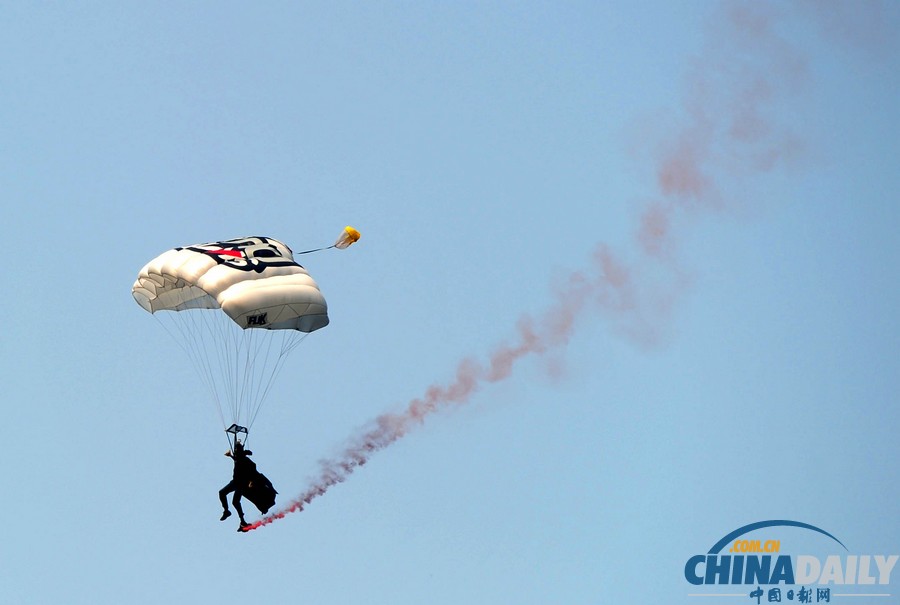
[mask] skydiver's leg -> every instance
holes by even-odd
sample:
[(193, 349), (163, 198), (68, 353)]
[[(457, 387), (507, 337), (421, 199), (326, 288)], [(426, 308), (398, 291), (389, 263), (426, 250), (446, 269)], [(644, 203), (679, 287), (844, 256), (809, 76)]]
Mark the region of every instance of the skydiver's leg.
[(226, 495), (236, 490), (236, 486), (234, 485), (234, 481), (232, 481), (224, 487), (219, 491), (219, 496), (223, 509), (223, 513), (220, 520), (225, 520), (232, 514), (228, 507)]
[(235, 489), (233, 498), (232, 503), (238, 513), (240, 521), (242, 525), (246, 525), (246, 522), (244, 518), (244, 514), (242, 509), (241, 502), (242, 493), (240, 489)]

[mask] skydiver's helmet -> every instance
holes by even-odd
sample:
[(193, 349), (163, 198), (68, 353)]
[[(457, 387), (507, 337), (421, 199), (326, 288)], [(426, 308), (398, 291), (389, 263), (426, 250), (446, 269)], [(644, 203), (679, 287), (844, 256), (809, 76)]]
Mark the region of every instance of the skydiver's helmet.
[(234, 448), (236, 453), (243, 453), (244, 449), (244, 447), (242, 443), (238, 440), (236, 440), (235, 443), (235, 448)]

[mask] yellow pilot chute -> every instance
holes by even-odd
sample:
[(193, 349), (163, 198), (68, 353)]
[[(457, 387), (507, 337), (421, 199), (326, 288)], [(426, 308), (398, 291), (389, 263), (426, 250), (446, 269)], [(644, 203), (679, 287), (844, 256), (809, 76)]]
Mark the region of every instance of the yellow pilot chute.
[(336, 241), (334, 247), (338, 249), (345, 249), (360, 239), (360, 232), (351, 226), (346, 226), (344, 230)]

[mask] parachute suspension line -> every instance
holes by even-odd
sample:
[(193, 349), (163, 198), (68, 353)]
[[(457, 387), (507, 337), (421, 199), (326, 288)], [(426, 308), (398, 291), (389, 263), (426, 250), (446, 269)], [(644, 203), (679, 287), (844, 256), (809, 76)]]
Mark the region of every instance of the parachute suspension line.
[(245, 422), (241, 414), (244, 403), (248, 366), (250, 362), (252, 342), (257, 333), (253, 330), (246, 330), (234, 325), (230, 325), (233, 344), (232, 355), (230, 359), (232, 363), (231, 384), (231, 392), (230, 396), (232, 421), (241, 425)]
[[(261, 403), (259, 396), (260, 386), (265, 377), (265, 368), (270, 367), (269, 359), (271, 354), (272, 344), (276, 333), (269, 332), (252, 347), (252, 356), (248, 356), (248, 362), (251, 366), (250, 379), (244, 382), (247, 389), (247, 400), (244, 410), (247, 418), (248, 428), (252, 426), (252, 420), (255, 416)], [(265, 357), (261, 355), (265, 347)]]
[[(190, 342), (194, 349), (194, 356), (199, 366), (198, 370), (212, 395), (221, 420), (224, 426), (225, 420), (222, 414), (220, 404), (221, 397), (214, 379), (214, 370), (208, 344), (212, 339), (211, 332), (214, 319), (210, 317), (211, 313), (201, 310), (195, 311), (191, 310), (178, 312), (184, 319), (185, 323), (189, 323), (193, 326), (190, 332), (185, 335), (186, 339)], [(195, 334), (198, 338), (191, 338), (191, 334)]]
[[(213, 317), (205, 318), (203, 338), (204, 344), (204, 352), (210, 372), (210, 387), (216, 393), (215, 401), (223, 418), (223, 429), (228, 421), (224, 419), (224, 408), (231, 399), (231, 386), (229, 362), (232, 345), (226, 326), (218, 313), (212, 313)], [(221, 387), (222, 394), (218, 394)]]
[[(202, 370), (201, 374), (212, 396), (224, 428), (226, 424), (222, 407), (222, 399), (228, 396), (226, 388), (224, 393), (220, 392), (219, 385), (216, 380), (217, 370), (215, 362), (218, 362), (218, 368), (223, 368), (222, 357), (225, 353), (222, 346), (216, 346), (218, 341), (216, 334), (221, 331), (221, 318), (212, 310), (200, 309), (179, 312), (193, 325), (191, 333), (186, 334), (187, 340), (192, 343), (195, 348), (195, 355)], [(196, 335), (196, 339), (191, 339), (191, 334)]]
[(240, 336), (233, 328), (223, 321), (217, 326), (219, 335), (218, 341), (221, 345), (220, 367), (221, 371), (220, 380), (226, 392), (226, 402), (229, 413), (229, 417), (232, 422), (240, 421), (235, 417), (236, 409), (237, 386), (239, 382), (240, 348)]
[[(228, 448), (233, 454), (234, 450), (234, 445), (232, 441), (232, 439), (229, 435), (229, 433), (228, 429), (225, 429), (226, 436), (226, 440), (228, 444)], [(244, 445), (246, 445), (246, 441), (248, 440), (248, 436), (245, 436), (244, 441)]]
[(252, 384), (254, 377), (254, 366), (253, 361), (257, 355), (255, 349), (259, 346), (253, 342), (257, 340), (256, 335), (257, 330), (251, 329), (246, 329), (243, 334), (243, 342), (245, 346), (240, 350), (241, 371), (241, 379), (239, 385), (239, 391), (235, 400), (236, 404), (236, 408), (234, 417), (236, 422), (242, 423), (246, 422), (244, 416), (250, 405), (252, 388)]
[[(195, 323), (186, 318), (185, 314), (172, 311), (165, 311), (158, 313), (154, 313), (153, 316), (166, 332), (185, 354), (196, 372), (212, 392), (216, 395), (211, 378), (210, 370), (205, 362), (204, 356), (200, 354), (198, 345), (189, 334), (189, 323)], [(219, 411), (219, 417), (224, 426), (225, 421), (218, 406), (216, 406)]]
[(282, 331), (281, 336), (281, 344), (279, 353), (276, 361), (270, 372), (260, 395), (257, 400), (257, 404), (250, 417), (248, 427), (252, 427), (263, 404), (266, 400), (269, 392), (277, 377), (283, 367), (288, 355), (302, 343), (310, 334), (306, 333), (291, 330), (293, 331)]
[(251, 386), (252, 390), (252, 404), (247, 407), (248, 428), (252, 426), (265, 398), (267, 387), (264, 391), (264, 385), (271, 383), (272, 377), (276, 370), (277, 359), (273, 364), (272, 359), (275, 338), (284, 338), (284, 331), (278, 331), (276, 332), (270, 332), (265, 339), (265, 355), (263, 356), (262, 351), (263, 347), (261, 342), (256, 348), (254, 358), (259, 365), (259, 371), (254, 373), (255, 380)]
[(236, 328), (231, 331), (234, 338), (233, 376), (232, 417), (236, 423), (245, 423), (251, 416), (258, 403), (258, 384), (268, 365), (268, 353), (264, 359), (260, 354), (265, 344), (271, 345), (272, 335), (259, 329), (249, 329), (243, 330)]
[(283, 339), (281, 347), (280, 357), (286, 356), (294, 350), (308, 337), (310, 333), (304, 333), (293, 331)]
[(249, 405), (250, 397), (247, 386), (252, 383), (254, 368), (254, 352), (255, 342), (259, 337), (258, 330), (252, 329), (243, 329), (234, 324), (225, 325), (225, 329), (230, 329), (231, 346), (229, 361), (229, 376), (231, 417), (233, 422), (239, 425), (246, 425), (246, 410)]
[[(223, 393), (216, 379), (217, 372), (215, 362), (222, 356), (222, 351), (216, 345), (216, 331), (220, 322), (215, 312), (211, 310), (199, 309), (179, 312), (185, 317), (185, 321), (191, 323), (193, 327), (186, 337), (195, 349), (195, 355), (201, 368), (201, 374), (209, 391), (212, 395), (212, 399), (224, 428), (226, 421), (222, 408), (222, 401), (223, 397), (227, 398), (227, 392)], [(196, 339), (190, 337), (197, 334)], [(219, 368), (223, 364), (219, 360)]]
[(207, 309), (193, 309), (186, 311), (166, 311), (153, 315), (185, 353), (210, 392), (214, 406), (224, 429), (231, 424), (252, 426), (288, 356), (309, 334), (292, 330), (274, 331), (240, 328), (221, 315)]
[[(152, 314), (157, 321), (188, 357), (195, 371), (205, 383), (212, 397), (223, 428), (227, 426), (222, 407), (222, 393), (219, 393), (211, 348), (219, 358), (224, 353), (216, 345), (216, 327), (220, 333), (224, 333), (222, 327), (224, 323), (217, 319), (217, 314), (211, 309), (191, 309), (186, 311), (167, 310)], [(220, 358), (219, 368), (225, 367)]]
[[(269, 362), (272, 355), (273, 343), (275, 336), (273, 333), (273, 337), (269, 339), (268, 346), (266, 351), (264, 367), (272, 368), (267, 374), (261, 372), (259, 382), (255, 385), (255, 389), (254, 393), (256, 404), (253, 409), (248, 410), (248, 426), (252, 427), (257, 417), (268, 394), (270, 387), (278, 373), (281, 357), (280, 353), (274, 363)], [(287, 335), (282, 332), (277, 336), (283, 340)]]

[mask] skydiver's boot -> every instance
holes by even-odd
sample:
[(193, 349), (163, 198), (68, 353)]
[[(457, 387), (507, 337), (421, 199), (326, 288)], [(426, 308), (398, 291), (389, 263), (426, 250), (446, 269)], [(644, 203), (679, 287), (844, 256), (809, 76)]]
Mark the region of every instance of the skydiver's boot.
[(224, 509), (223, 513), (219, 521), (223, 521), (232, 515), (231, 511), (228, 509)]
[(241, 518), (239, 527), (237, 530), (238, 532), (242, 532), (246, 531), (246, 529), (251, 524), (247, 523), (243, 518), (242, 520)]

